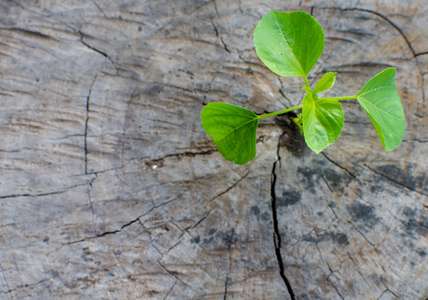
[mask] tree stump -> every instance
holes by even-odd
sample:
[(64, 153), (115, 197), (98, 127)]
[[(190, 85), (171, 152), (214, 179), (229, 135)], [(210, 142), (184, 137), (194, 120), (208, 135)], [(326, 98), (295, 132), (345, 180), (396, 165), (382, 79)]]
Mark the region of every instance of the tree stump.
[[(41, 1), (7, 0), (0, 2), (0, 214), (1, 218), (0, 295), (2, 299), (361, 299), (425, 299), (428, 295), (428, 160), (427, 81), (428, 71), (428, 2), (420, 1), (266, 1), (197, 0), (161, 1)], [(300, 78), (280, 78), (263, 65), (255, 53), (252, 36), (256, 23), (271, 9), (282, 11), (303, 10), (313, 15), (323, 27), (326, 39), (324, 52), (309, 77), (312, 84), (328, 71), (338, 72), (336, 86), (327, 93), (332, 96), (354, 95), (370, 78), (387, 67), (397, 68), (396, 82), (406, 114), (407, 128), (402, 146), (389, 153), (384, 151), (372, 123), (355, 100), (344, 103), (345, 125), (337, 142), (318, 155), (310, 151), (288, 115), (263, 120), (257, 132), (257, 158), (241, 167), (223, 159), (201, 126), (199, 115), (205, 104), (216, 101), (239, 105), (261, 114), (301, 104), (303, 93)]]

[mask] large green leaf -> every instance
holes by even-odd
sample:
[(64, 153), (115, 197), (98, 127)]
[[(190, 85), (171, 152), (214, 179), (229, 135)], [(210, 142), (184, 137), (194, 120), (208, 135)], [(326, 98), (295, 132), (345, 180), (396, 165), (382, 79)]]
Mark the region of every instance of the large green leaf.
[(256, 52), (265, 65), (271, 70), (277, 74), (284, 77), (293, 76), (306, 76), (314, 66), (323, 51), (325, 41), (324, 34), (320, 25), (311, 15), (301, 11), (297, 11), (288, 13), (273, 11), (264, 16), (258, 24), (254, 32), (254, 41)]
[(405, 126), (406, 128), (404, 113), (400, 98), (395, 83), (395, 76), (396, 70), (393, 68), (388, 68), (375, 76), (363, 87), (357, 95), (357, 100), (369, 116), (378, 134), (383, 146), (386, 151), (391, 151), (399, 146), (404, 136)]
[(319, 99), (311, 93), (305, 95), (302, 108), (303, 120), (303, 131), (306, 143), (312, 150), (318, 154), (336, 140), (340, 134), (343, 126), (344, 118), (341, 104), (337, 100), (324, 98)]
[(322, 92), (329, 90), (333, 85), (335, 81), (337, 72), (329, 72), (324, 75), (316, 85), (315, 89), (314, 90), (315, 93)]
[(258, 118), (256, 114), (249, 110), (229, 104), (221, 103), (209, 103), (202, 111), (201, 116), (202, 124), (207, 134), (212, 137), (220, 153), (229, 161), (233, 161), (237, 164), (242, 165), (253, 159), (256, 154), (256, 132), (258, 124)]

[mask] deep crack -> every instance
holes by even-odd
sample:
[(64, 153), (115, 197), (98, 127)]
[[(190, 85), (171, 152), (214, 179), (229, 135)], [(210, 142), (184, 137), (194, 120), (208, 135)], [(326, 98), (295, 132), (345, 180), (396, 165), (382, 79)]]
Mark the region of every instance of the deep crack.
[(423, 55), (427, 55), (428, 53), (428, 51), (424, 52), (417, 53), (416, 52), (415, 57)]
[(223, 38), (220, 38), (221, 41), (226, 52), (230, 54), (231, 52), (228, 48), (228, 47), (224, 41)]
[(162, 157), (155, 158), (145, 162), (149, 165), (154, 165), (160, 163), (169, 158), (174, 158), (189, 157), (202, 156), (209, 155), (215, 152), (217, 152), (217, 149), (210, 149), (206, 150), (197, 152), (188, 151), (179, 153), (168, 154)]
[(106, 53), (93, 47), (84, 41), (83, 37), (84, 39), (85, 34), (81, 32), (80, 28), (78, 31), (74, 30), (74, 32), (80, 36), (80, 42), (89, 49), (90, 49), (100, 54), (109, 60), (113, 66), (116, 70), (117, 76), (119, 71), (118, 69), (110, 56)]
[(224, 288), (224, 295), (223, 300), (226, 300), (227, 298), (227, 286), (229, 278), (227, 276), (226, 278)]
[(98, 74), (97, 74), (94, 79), (91, 85), (86, 101), (86, 116), (85, 123), (84, 142), (84, 151), (85, 157), (84, 155), (85, 169), (85, 174), (88, 174), (87, 170), (88, 164), (87, 159), (88, 153), (87, 144), (88, 124), (89, 120), (90, 100), (91, 95), (93, 87), (96, 81)]
[(275, 252), (280, 271), (279, 269), (280, 275), (286, 286), (289, 293), (291, 299), (294, 300), (296, 299), (295, 295), (293, 291), (290, 283), (288, 279), (285, 275), (284, 268), (284, 264), (282, 259), (281, 250), (281, 236), (279, 231), (277, 214), (276, 205), (276, 199), (277, 201), (275, 187), (276, 186), (277, 176), (275, 172), (277, 164), (280, 165), (281, 158), (279, 154), (280, 147), (278, 139), (277, 158), (278, 159), (274, 162), (272, 170), (271, 179), (271, 204), (273, 224), (274, 229), (273, 238), (274, 243), (275, 247)]
[(79, 30), (77, 31), (80, 36), (80, 42), (88, 48), (102, 55), (107, 58), (109, 58), (109, 56), (105, 53), (93, 47), (86, 43), (83, 39), (84, 34)]
[(91, 211), (92, 217), (92, 226), (93, 232), (95, 235), (95, 216), (92, 199), (91, 196), (91, 192), (93, 188), (93, 184), (94, 180), (99, 176), (95, 173), (95, 175), (91, 180), (89, 183), (90, 190), (89, 188), (88, 193), (88, 200)]

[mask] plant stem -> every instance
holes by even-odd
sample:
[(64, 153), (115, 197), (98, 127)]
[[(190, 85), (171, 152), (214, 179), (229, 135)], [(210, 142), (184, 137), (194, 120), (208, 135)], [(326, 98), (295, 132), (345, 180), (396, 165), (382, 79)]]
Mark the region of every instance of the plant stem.
[[(270, 117), (286, 113), (290, 111), (295, 110), (302, 108), (302, 105), (298, 105), (298, 106), (293, 107), (283, 110), (266, 114), (257, 116), (258, 119), (267, 118), (265, 117)], [(339, 101), (356, 99), (356, 96), (344, 96), (342, 97), (336, 97), (322, 98), (318, 98), (318, 100), (337, 100)], [(308, 82), (306, 78), (304, 78), (307, 85), (309, 87)]]
[(292, 107), (287, 109), (275, 112), (262, 115), (256, 117), (259, 119), (274, 116), (281, 114), (287, 113), (287, 112), (298, 109), (302, 108), (302, 105), (300, 105), (298, 106)]
[(337, 101), (349, 100), (356, 99), (356, 95), (354, 96), (350, 96), (336, 97), (320, 98), (317, 99), (319, 100), (339, 100)]
[(310, 88), (310, 86), (306, 75), (303, 77), (306, 87)]

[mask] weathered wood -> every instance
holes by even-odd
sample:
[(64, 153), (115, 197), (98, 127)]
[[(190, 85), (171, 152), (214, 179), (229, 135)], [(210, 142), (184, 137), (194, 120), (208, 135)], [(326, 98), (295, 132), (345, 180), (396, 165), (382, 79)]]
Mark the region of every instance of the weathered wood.
[[(0, 244), (0, 294), (2, 299), (51, 298), (136, 299), (425, 299), (428, 295), (428, 209), (427, 144), (428, 46), (427, 1), (268, 1), (191, 0), (169, 1), (4, 1), (0, 2)], [(328, 71), (339, 72), (332, 96), (355, 94), (373, 75), (389, 66), (397, 68), (396, 80), (407, 118), (407, 131), (401, 147), (386, 154), (368, 117), (354, 101), (344, 103), (345, 125), (338, 141), (318, 156), (309, 150), (287, 116), (262, 120), (258, 132), (256, 160), (241, 167), (224, 160), (202, 128), (199, 115), (204, 105), (214, 100), (239, 105), (260, 113), (298, 105), (302, 101), (301, 81), (297, 78), (279, 78), (262, 65), (253, 48), (252, 33), (257, 21), (272, 8), (281, 11), (304, 10), (316, 16), (325, 31), (326, 45), (323, 55), (311, 74), (312, 83)]]

